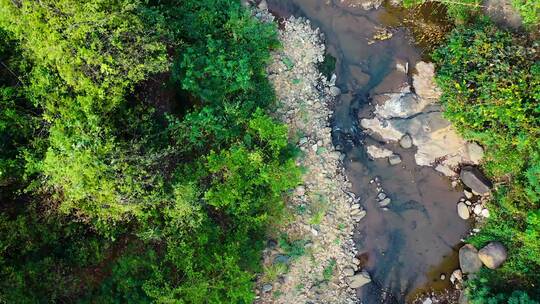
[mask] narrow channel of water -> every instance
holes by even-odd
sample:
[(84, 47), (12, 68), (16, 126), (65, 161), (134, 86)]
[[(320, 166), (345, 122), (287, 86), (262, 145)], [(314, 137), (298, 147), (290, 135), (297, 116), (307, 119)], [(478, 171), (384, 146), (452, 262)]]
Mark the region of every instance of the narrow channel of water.
[[(421, 50), (414, 46), (404, 29), (395, 30), (391, 39), (370, 43), (374, 34), (382, 28), (382, 23), (393, 22), (399, 24), (400, 11), (382, 9), (367, 11), (360, 8), (351, 8), (339, 0), (268, 0), (270, 10), (279, 16), (303, 16), (308, 18), (324, 32), (329, 53), (337, 58), (336, 72), (337, 84), (342, 90), (343, 94), (336, 107), (333, 127), (336, 132), (336, 144), (344, 146), (347, 175), (352, 182), (354, 192), (362, 198), (362, 203), (368, 214), (357, 226), (354, 239), (361, 254), (360, 259), (373, 278), (373, 283), (358, 289), (358, 295), (363, 303), (403, 303), (411, 301), (419, 293), (432, 290), (440, 291), (450, 287), (449, 277), (452, 271), (458, 267), (457, 251), (461, 238), (465, 236), (469, 228), (468, 223), (460, 219), (456, 212), (456, 203), (462, 195), (461, 191), (452, 188), (449, 180), (430, 168), (415, 166), (413, 149), (405, 150), (396, 145), (389, 146), (402, 156), (403, 162), (397, 166), (390, 166), (386, 160), (371, 161), (367, 157), (364, 146), (377, 141), (362, 134), (358, 126), (358, 117), (366, 117), (370, 115), (369, 95), (394, 68), (396, 60), (407, 61), (412, 68), (421, 58)], [(379, 180), (383, 189), (393, 201), (387, 210), (381, 209), (376, 201), (377, 183), (372, 182), (375, 178)], [(441, 274), (445, 274), (446, 280), (440, 280)]]

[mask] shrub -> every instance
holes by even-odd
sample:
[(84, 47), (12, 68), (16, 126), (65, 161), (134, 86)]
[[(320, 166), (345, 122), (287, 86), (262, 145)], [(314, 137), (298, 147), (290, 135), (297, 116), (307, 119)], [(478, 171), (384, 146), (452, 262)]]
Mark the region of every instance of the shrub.
[[(488, 241), (501, 240), (509, 250), (509, 258), (501, 268), (495, 271), (487, 270), (481, 273), (471, 285), (473, 298), (480, 303), (499, 303), (497, 299), (507, 299), (513, 290), (520, 289), (536, 297), (540, 296), (536, 287), (540, 281), (540, 245), (538, 241), (540, 222), (538, 175), (540, 146), (537, 141), (540, 136), (540, 65), (538, 55), (530, 41), (498, 29), (487, 21), (481, 21), (473, 27), (457, 27), (450, 36), (446, 44), (437, 50), (433, 57), (437, 65), (437, 82), (443, 91), (441, 101), (444, 107), (444, 114), (467, 139), (479, 142), (485, 147), (486, 155), (483, 166), (488, 174), (503, 185), (499, 186), (490, 205), (490, 218), (481, 233), (467, 240), (478, 247), (484, 246)], [(515, 296), (513, 302), (526, 296)]]

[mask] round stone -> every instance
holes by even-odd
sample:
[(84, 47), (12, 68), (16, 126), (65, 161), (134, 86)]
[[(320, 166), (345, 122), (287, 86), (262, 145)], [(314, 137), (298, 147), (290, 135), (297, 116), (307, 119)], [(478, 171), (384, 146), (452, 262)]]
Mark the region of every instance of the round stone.
[(462, 202), (461, 202), (457, 204), (457, 210), (459, 217), (465, 220), (469, 219), (470, 215), (469, 210), (466, 204)]

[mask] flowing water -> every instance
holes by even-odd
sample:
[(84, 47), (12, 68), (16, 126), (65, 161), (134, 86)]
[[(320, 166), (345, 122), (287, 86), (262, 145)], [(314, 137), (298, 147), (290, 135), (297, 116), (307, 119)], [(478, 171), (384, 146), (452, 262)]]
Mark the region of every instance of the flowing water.
[[(407, 61), (412, 68), (422, 57), (422, 50), (413, 44), (405, 29), (395, 27), (391, 39), (370, 44), (373, 35), (384, 25), (398, 25), (403, 17), (402, 10), (380, 8), (369, 12), (359, 8), (349, 8), (339, 0), (269, 0), (269, 8), (277, 16), (305, 16), (324, 32), (328, 50), (337, 60), (336, 68), (337, 82), (343, 93), (336, 106), (333, 125), (335, 144), (342, 147), (347, 156), (345, 162), (347, 175), (353, 184), (353, 191), (362, 198), (361, 202), (367, 211), (367, 216), (357, 225), (354, 237), (364, 268), (370, 272), (373, 282), (359, 289), (358, 296), (362, 303), (403, 303), (412, 301), (419, 293), (431, 291), (441, 291), (450, 287), (449, 278), (452, 271), (458, 267), (457, 250), (468, 230), (468, 223), (458, 218), (456, 210), (456, 203), (462, 195), (461, 191), (452, 188), (449, 180), (427, 167), (416, 166), (414, 162), (414, 149), (404, 150), (397, 145), (386, 145), (402, 156), (403, 162), (397, 166), (390, 166), (386, 160), (371, 161), (367, 157), (364, 146), (378, 141), (360, 132), (358, 124), (358, 117), (367, 117), (373, 109), (368, 100), (370, 93), (394, 68), (396, 59)], [(378, 183), (372, 180), (376, 179), (392, 201), (387, 210), (381, 209), (376, 201)], [(445, 274), (446, 280), (440, 280), (441, 274)]]

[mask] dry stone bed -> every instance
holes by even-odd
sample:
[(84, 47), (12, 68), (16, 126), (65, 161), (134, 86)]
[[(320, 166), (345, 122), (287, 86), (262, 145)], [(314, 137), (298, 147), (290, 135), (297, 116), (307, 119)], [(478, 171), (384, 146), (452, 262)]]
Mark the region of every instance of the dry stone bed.
[[(273, 61), (268, 68), (269, 78), (274, 86), (280, 107), (274, 115), (289, 126), (290, 138), (295, 140), (303, 153), (296, 162), (305, 169), (302, 185), (296, 188), (287, 203), (292, 218), (285, 227), (279, 227), (296, 245), (304, 248), (297, 248), (302, 254), (293, 256), (284, 248), (273, 242), (271, 248), (266, 249), (264, 255), (264, 263), (267, 273), (259, 277), (256, 303), (356, 303), (354, 288), (370, 282), (369, 274), (358, 268), (359, 261), (355, 258), (356, 251), (351, 237), (354, 221), (360, 221), (366, 214), (355, 195), (349, 191), (351, 184), (345, 177), (342, 163), (343, 155), (334, 149), (331, 138), (330, 118), (332, 114), (332, 104), (336, 96), (340, 94), (339, 89), (319, 73), (317, 65), (323, 61), (325, 49), (319, 29), (313, 29), (308, 20), (292, 18), (284, 22), (284, 28), (279, 32), (283, 48), (273, 54)], [(268, 269), (277, 269), (280, 263), (284, 265), (278, 275), (272, 277), (268, 275)], [(268, 13), (258, 10), (255, 15), (264, 20), (268, 20)]]

